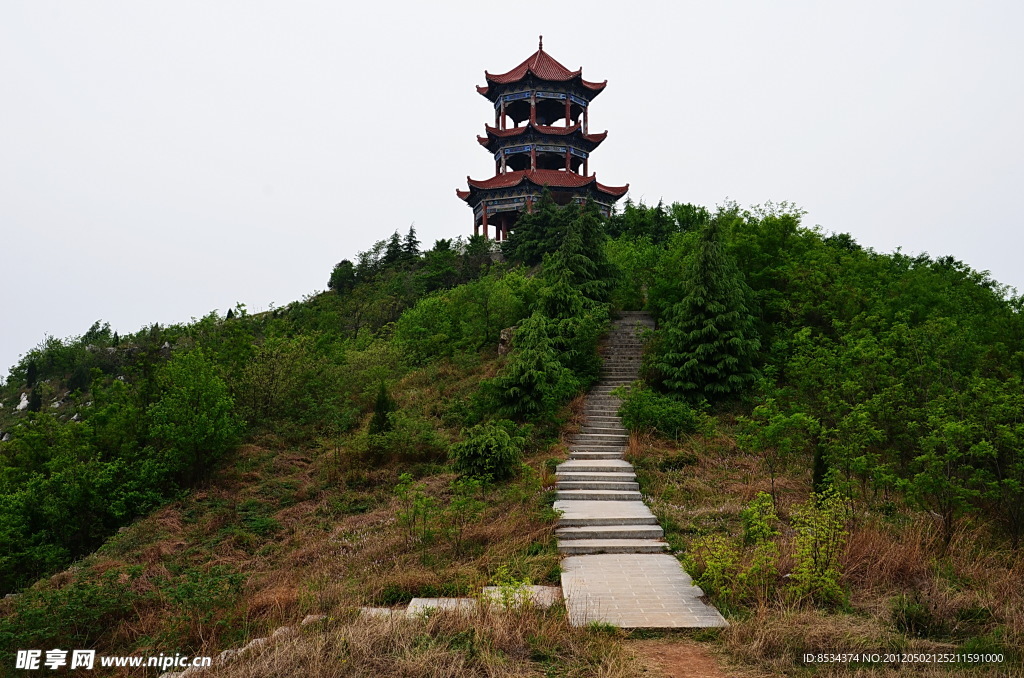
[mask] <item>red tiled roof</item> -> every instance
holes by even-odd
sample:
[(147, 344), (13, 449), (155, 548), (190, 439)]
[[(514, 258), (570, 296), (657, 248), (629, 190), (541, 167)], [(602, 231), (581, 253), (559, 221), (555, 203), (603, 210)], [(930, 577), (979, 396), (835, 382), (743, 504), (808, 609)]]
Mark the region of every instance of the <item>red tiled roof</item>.
[[(489, 179), (483, 180), (477, 180), (467, 177), (467, 182), (471, 188), (484, 189), (506, 188), (516, 186), (525, 181), (541, 186), (573, 188), (594, 184), (599, 191), (619, 198), (628, 191), (628, 185), (621, 187), (604, 186), (596, 181), (596, 175), (584, 176), (571, 172), (555, 170), (524, 170), (499, 174)], [(458, 196), (464, 200), (470, 196), (468, 191), (457, 191)]]
[[(560, 135), (570, 135), (580, 129), (580, 125), (578, 124), (568, 127), (556, 126), (536, 125), (528, 124), (520, 127), (510, 128), (504, 130), (488, 125), (484, 125), (488, 135), (503, 138), (523, 134), (528, 128), (533, 127), (536, 131), (547, 134)], [(581, 136), (588, 141), (598, 143), (604, 140), (607, 136), (607, 131), (599, 134), (587, 134)], [(477, 136), (478, 140), (481, 144), (487, 144), (487, 137), (483, 137)]]
[[(485, 70), (485, 77), (488, 83), (499, 84), (509, 84), (524, 79), (529, 72), (543, 80), (561, 82), (580, 77), (581, 84), (588, 89), (595, 91), (601, 91), (606, 87), (607, 81), (599, 83), (582, 80), (582, 68), (575, 71), (571, 71), (557, 61), (540, 48), (523, 62), (506, 73), (498, 74), (491, 74)], [(486, 95), (489, 88), (477, 86), (478, 93)]]

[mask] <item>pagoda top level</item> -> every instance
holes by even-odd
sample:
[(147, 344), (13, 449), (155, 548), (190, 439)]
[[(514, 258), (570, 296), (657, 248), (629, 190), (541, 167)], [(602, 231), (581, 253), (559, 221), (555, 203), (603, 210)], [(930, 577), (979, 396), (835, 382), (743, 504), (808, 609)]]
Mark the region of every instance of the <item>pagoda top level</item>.
[(582, 79), (582, 67), (572, 72), (543, 50), (543, 39), (541, 35), (538, 50), (516, 67), (502, 74), (491, 74), (485, 70), (486, 86), (478, 86), (477, 91), (496, 104), (503, 93), (517, 89), (517, 85), (528, 84), (532, 79), (541, 83), (561, 83), (575, 86), (591, 99), (597, 96), (607, 85), (607, 80), (600, 82), (592, 82)]

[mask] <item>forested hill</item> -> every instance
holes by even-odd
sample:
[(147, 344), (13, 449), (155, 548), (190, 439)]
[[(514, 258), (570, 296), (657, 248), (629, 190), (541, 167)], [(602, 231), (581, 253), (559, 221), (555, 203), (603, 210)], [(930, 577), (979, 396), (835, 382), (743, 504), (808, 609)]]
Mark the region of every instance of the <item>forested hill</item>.
[[(627, 426), (678, 446), (689, 436), (724, 437), (760, 464), (756, 472), (784, 518), (785, 494), (840, 498), (851, 530), (872, 514), (924, 521), (934, 527), (936, 557), (941, 559), (966, 524), (990, 547), (1017, 554), (1024, 526), (1024, 319), (1017, 294), (953, 258), (878, 253), (847, 236), (803, 227), (800, 210), (785, 203), (754, 208), (627, 204), (620, 214), (603, 220), (593, 206), (559, 207), (547, 198), (518, 223), (500, 258), (484, 238), (440, 240), (424, 251), (414, 231), (395, 235), (329, 271), (329, 290), (254, 316), (240, 306), (181, 325), (154, 325), (121, 336), (99, 321), (79, 338), (45, 340), (13, 367), (0, 395), (0, 593), (21, 591), (100, 548), (79, 567), (1, 604), (0, 651), (49, 643), (132, 652), (167, 637), (196, 652), (228, 638), (224, 620), (240, 615), (256, 628), (295, 613), (371, 599), (387, 602), (438, 591), (440, 572), (467, 585), (498, 562), (482, 560), (504, 536), (467, 549), (464, 534), (416, 527), (418, 518), (451, 503), (475, 520), (484, 509), (471, 502), (479, 491), (543, 513), (533, 502), (546, 474), (542, 458), (523, 472), (522, 460), (548, 451), (571, 412), (565, 406), (595, 381), (601, 366), (596, 347), (616, 310), (649, 310), (660, 324), (648, 343), (643, 378), (626, 399)], [(393, 504), (410, 544), (452, 544), (429, 583), (392, 582), (389, 570), (326, 600), (309, 575), (309, 601), (261, 607), (247, 591), (255, 576), (223, 555), (214, 568), (205, 549), (258, 559), (283, 557), (285, 537), (324, 517), (369, 515)], [(173, 512), (175, 521), (205, 526), (173, 548), (157, 545)], [(515, 563), (542, 579), (558, 557), (538, 546)], [(729, 598), (715, 565), (692, 549), (693, 564), (713, 594)], [(989, 610), (984, 630), (1020, 639), (1019, 623)], [(842, 605), (842, 579), (826, 592), (805, 592), (812, 605)], [(134, 523), (152, 526), (151, 541), (129, 542), (117, 531)], [(173, 625), (135, 633), (129, 619), (172, 619)], [(515, 328), (508, 354), (497, 355), (505, 328)], [(52, 611), (69, 604), (78, 616), (64, 624)], [(208, 614), (190, 608), (204, 595), (213, 601)], [(439, 496), (435, 486), (447, 477), (457, 479)], [(208, 589), (188, 593), (196, 580)]]

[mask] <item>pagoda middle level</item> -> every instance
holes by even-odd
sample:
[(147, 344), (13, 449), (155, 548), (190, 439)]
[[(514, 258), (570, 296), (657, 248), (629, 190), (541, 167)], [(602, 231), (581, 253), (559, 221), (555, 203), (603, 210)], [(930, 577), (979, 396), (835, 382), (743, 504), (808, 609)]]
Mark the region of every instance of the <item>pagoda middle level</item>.
[(494, 125), (485, 125), (486, 136), (477, 136), (478, 142), (495, 157), (495, 175), (489, 179), (477, 180), (467, 177), (469, 189), (455, 191), (474, 211), (474, 234), (489, 237), (492, 226), (495, 240), (507, 240), (520, 213), (531, 208), (546, 188), (558, 204), (581, 203), (591, 199), (606, 216), (610, 214), (614, 203), (628, 191), (628, 184), (620, 187), (601, 185), (589, 170), (589, 156), (607, 136), (607, 131), (596, 134), (589, 133), (589, 107), (594, 98), (604, 90), (608, 82), (590, 82), (582, 78), (582, 68), (572, 72), (545, 52), (542, 37), (537, 51), (509, 72), (495, 75), (485, 71), (486, 85), (476, 89), (494, 105)]

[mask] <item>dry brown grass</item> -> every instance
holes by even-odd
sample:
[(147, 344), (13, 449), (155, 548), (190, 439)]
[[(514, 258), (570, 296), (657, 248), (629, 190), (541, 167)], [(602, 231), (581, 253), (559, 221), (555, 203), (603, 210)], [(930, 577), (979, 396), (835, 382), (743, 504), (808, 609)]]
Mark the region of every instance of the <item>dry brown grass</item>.
[[(777, 675), (799, 675), (807, 670), (795, 658), (809, 649), (881, 651), (893, 647), (922, 651), (947, 651), (968, 647), (1020, 649), (1024, 644), (1024, 553), (1012, 553), (1000, 538), (981, 526), (965, 522), (954, 536), (948, 550), (943, 554), (933, 518), (901, 505), (894, 513), (890, 504), (886, 515), (859, 505), (843, 557), (843, 583), (849, 595), (846, 610), (816, 610), (794, 606), (780, 593), (730, 619), (733, 627), (721, 635), (720, 647), (741, 664)], [(710, 437), (695, 436), (676, 443), (639, 436), (631, 436), (627, 455), (637, 468), (642, 491), (651, 497), (651, 506), (661, 520), (671, 544), (685, 550), (698, 536), (720, 533), (738, 539), (742, 529), (738, 514), (757, 493), (771, 488), (761, 460), (735, 447), (727, 420), (719, 418), (720, 433)], [(791, 529), (786, 525), (794, 505), (807, 500), (810, 490), (810, 473), (801, 461), (775, 479), (778, 510), (783, 521), (778, 568), (783, 576), (793, 568)], [(956, 667), (951, 671), (924, 669), (920, 675), (1024, 675), (1018, 667), (988, 665), (971, 669)], [(856, 675), (895, 676), (896, 668), (861, 668)], [(815, 675), (851, 675), (848, 670), (835, 667), (817, 667)], [(693, 463), (678, 463), (687, 453), (697, 458)], [(787, 580), (779, 578), (780, 592)]]
[(563, 608), (544, 611), (527, 607), (508, 611), (492, 606), (480, 606), (473, 614), (435, 613), (421, 619), (401, 616), (339, 619), (324, 630), (309, 631), (263, 647), (209, 673), (225, 678), (264, 678), (268, 676), (314, 678), (362, 677), (455, 678), (478, 676), (501, 678), (555, 675), (573, 677), (634, 678), (643, 670), (636, 656), (628, 650), (619, 635), (569, 627)]

